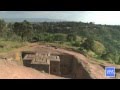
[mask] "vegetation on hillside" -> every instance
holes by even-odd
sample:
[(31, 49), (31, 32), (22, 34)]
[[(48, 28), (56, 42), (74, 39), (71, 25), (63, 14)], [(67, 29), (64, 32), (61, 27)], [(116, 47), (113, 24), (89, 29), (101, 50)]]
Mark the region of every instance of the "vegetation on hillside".
[[(63, 44), (74, 47), (75, 48), (85, 55), (88, 55), (95, 58), (99, 58), (104, 60), (111, 61), (111, 62), (116, 64), (120, 64), (120, 26), (110, 25), (97, 25), (91, 22), (90, 23), (76, 22), (44, 22), (32, 23), (25, 20), (23, 22), (7, 23), (3, 20), (0, 20), (0, 39), (4, 39), (7, 42), (26, 42), (24, 41), (31, 42), (47, 42), (54, 43)], [(0, 41), (0, 48), (4, 48), (5, 46)]]

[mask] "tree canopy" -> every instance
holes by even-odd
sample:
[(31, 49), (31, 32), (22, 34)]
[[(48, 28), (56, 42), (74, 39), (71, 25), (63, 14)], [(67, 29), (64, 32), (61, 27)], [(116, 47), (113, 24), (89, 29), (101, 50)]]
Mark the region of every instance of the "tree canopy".
[[(73, 43), (73, 46), (79, 47), (88, 51), (91, 53), (93, 52), (107, 59), (108, 57), (113, 60), (117, 62), (119, 62), (120, 60), (120, 26), (118, 25), (97, 25), (93, 23), (73, 22), (29, 22), (26, 20), (22, 21), (24, 22), (7, 23), (3, 20), (0, 19), (0, 38), (4, 38), (7, 40), (13, 40), (26, 41), (30, 41), (35, 40), (39, 42), (40, 41), (53, 42), (57, 41), (64, 42), (68, 42)], [(77, 37), (81, 37), (81, 40), (77, 40)]]

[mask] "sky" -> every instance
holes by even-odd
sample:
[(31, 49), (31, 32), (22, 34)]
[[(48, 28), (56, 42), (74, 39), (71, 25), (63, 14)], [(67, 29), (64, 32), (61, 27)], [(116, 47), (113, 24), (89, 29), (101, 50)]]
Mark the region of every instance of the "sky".
[(66, 20), (75, 21), (90, 22), (94, 22), (96, 24), (101, 24), (116, 25), (120, 25), (120, 11), (0, 11), (0, 18), (44, 18), (55, 19)]

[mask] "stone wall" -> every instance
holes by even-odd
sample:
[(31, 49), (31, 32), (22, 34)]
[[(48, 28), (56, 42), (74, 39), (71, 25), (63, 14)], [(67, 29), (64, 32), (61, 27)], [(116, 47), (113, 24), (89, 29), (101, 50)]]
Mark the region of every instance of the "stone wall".
[(31, 68), (33, 68), (37, 70), (47, 72), (45, 73), (50, 73), (50, 68), (49, 64), (31, 64)]
[(59, 55), (60, 57), (60, 68), (61, 76), (69, 78), (80, 79), (89, 79), (90, 78), (89, 74), (85, 69), (82, 64), (82, 63), (79, 62), (79, 59), (74, 56), (67, 54), (63, 54), (65, 55)]
[(23, 52), (22, 56), (23, 58), (23, 62), (24, 66), (30, 67), (40, 71), (45, 71), (43, 72), (50, 73), (55, 75), (59, 75), (60, 77), (60, 61), (59, 56), (51, 56), (50, 53), (37, 53), (39, 52), (36, 53), (32, 52), (34, 53), (30, 52), (26, 51), (28, 52)]
[(72, 65), (73, 59), (71, 55), (63, 54), (64, 55), (59, 55), (60, 57), (60, 68), (61, 76), (66, 77), (71, 77), (72, 67)]
[(50, 61), (50, 74), (52, 74), (60, 76), (61, 75), (60, 68), (60, 61)]
[(73, 57), (73, 67), (71, 75), (72, 75), (72, 78), (79, 79), (90, 79), (91, 77), (90, 78), (89, 74), (85, 69), (82, 64), (82, 63), (79, 62), (79, 59), (74, 56)]

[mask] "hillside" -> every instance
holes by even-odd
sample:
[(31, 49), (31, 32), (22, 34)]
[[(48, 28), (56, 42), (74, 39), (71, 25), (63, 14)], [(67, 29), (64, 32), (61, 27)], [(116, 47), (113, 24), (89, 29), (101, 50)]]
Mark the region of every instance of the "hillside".
[[(32, 23), (26, 20), (22, 21), (24, 22), (7, 23), (3, 20), (1, 20), (0, 23), (1, 26), (0, 29), (1, 30), (0, 37), (5, 40), (18, 41), (22, 42), (26, 41), (31, 42), (35, 41), (40, 42), (50, 42), (54, 43), (65, 44), (74, 48), (86, 55), (89, 55), (95, 58), (97, 58), (109, 61), (112, 63), (119, 64), (120, 62), (120, 26), (116, 25), (98, 25), (91, 22), (90, 23), (76, 22), (40, 22)], [(97, 46), (99, 46), (99, 50), (98, 48)], [(34, 20), (36, 20), (35, 18)], [(103, 51), (100, 51), (101, 50)]]
[[(62, 74), (60, 75), (69, 78), (106, 78), (104, 75), (104, 68), (107, 66), (115, 66), (117, 71), (118, 72), (117, 77), (119, 76), (120, 53), (120, 26), (118, 25), (98, 25), (91, 22), (90, 23), (76, 22), (32, 22), (32, 23), (26, 20), (22, 22), (7, 23), (3, 20), (0, 20), (0, 57), (5, 56), (3, 57), (13, 58), (15, 54), (18, 51), (22, 53), (22, 52), (20, 48), (25, 46), (27, 48), (22, 49), (23, 50), (31, 50), (33, 51), (42, 53), (44, 50), (50, 52), (51, 50), (52, 54), (57, 54), (54, 52), (58, 52), (60, 53), (55, 56), (60, 56), (58, 57), (62, 58), (59, 63), (60, 65)], [(6, 61), (0, 60), (3, 61), (1, 65), (7, 65), (7, 63), (5, 64)], [(22, 66), (19, 67), (22, 68), (26, 68), (25, 70), (27, 69), (29, 74), (29, 70), (26, 67)], [(1, 66), (1, 70), (8, 66)], [(21, 73), (23, 73), (27, 71), (22, 70), (24, 71), (21, 72), (21, 69), (19, 69)], [(10, 51), (12, 50), (16, 50), (16, 52), (12, 52)], [(82, 74), (77, 71), (81, 70)], [(32, 75), (27, 77), (32, 78)], [(13, 70), (14, 68), (8, 67)], [(15, 57), (13, 61), (16, 60)], [(65, 53), (68, 55), (64, 55)], [(67, 59), (63, 58), (66, 57)], [(61, 55), (62, 52), (63, 55)], [(26, 45), (31, 45), (29, 46)], [(1, 76), (2, 77), (5, 75)], [(19, 79), (19, 74), (18, 77)]]

